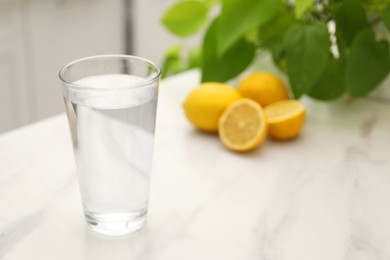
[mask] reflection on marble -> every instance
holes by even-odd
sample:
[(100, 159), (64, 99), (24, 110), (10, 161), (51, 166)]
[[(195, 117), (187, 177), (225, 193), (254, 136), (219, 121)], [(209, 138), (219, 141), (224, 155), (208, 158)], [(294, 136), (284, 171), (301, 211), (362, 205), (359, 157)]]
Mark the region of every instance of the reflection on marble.
[(161, 260), (184, 259), (220, 260), (390, 260), (390, 162), (390, 105), (362, 99), (351, 103), (339, 102), (324, 104), (304, 100), (308, 107), (307, 123), (300, 138), (290, 142), (276, 142), (268, 139), (261, 148), (249, 154), (238, 154), (226, 151), (215, 136), (201, 133), (193, 129), (185, 119), (180, 106), (189, 90), (197, 84), (199, 76), (197, 72), (190, 72), (164, 81), (160, 89), (160, 94), (150, 208), (147, 224), (140, 232), (124, 239), (100, 239), (89, 234), (85, 231), (66, 117), (62, 115), (0, 136), (0, 259), (11, 260), (36, 259), (124, 259)]

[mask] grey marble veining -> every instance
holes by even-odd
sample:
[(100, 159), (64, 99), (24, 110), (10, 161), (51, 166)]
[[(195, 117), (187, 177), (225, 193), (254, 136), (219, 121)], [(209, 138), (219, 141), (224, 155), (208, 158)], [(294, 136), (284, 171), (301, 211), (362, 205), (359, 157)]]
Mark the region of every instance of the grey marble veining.
[(193, 129), (185, 119), (181, 106), (189, 90), (198, 84), (199, 75), (195, 72), (189, 72), (162, 82), (160, 94), (150, 207), (147, 224), (141, 231), (124, 239), (103, 239), (92, 236), (85, 231), (70, 138), (65, 116), (61, 115), (47, 120), (0, 136), (0, 259), (11, 260), (36, 259), (150, 259), (167, 260), (178, 259), (199, 260), (390, 260), (390, 105), (366, 99), (349, 103), (339, 102), (325, 104), (304, 99), (308, 109), (307, 121), (301, 137), (291, 142), (276, 142), (268, 139), (259, 150), (246, 154), (227, 152), (216, 136), (203, 134)]

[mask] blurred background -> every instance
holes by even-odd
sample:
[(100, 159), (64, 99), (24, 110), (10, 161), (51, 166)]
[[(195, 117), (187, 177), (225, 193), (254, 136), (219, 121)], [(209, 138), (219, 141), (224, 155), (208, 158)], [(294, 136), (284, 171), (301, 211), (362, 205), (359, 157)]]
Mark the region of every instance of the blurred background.
[(0, 133), (46, 118), (64, 111), (64, 107), (58, 77), (58, 72), (62, 66), (71, 61), (85, 56), (114, 53), (139, 55), (161, 64), (165, 50), (178, 41), (159, 24), (163, 12), (175, 1), (171, 0), (0, 0)]

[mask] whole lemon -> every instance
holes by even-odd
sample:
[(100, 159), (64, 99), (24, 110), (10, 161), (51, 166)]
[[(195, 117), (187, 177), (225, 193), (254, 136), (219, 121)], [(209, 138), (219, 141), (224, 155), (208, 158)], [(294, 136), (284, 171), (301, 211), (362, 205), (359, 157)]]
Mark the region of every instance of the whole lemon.
[(268, 72), (256, 72), (251, 74), (242, 80), (239, 85), (238, 90), (243, 96), (254, 100), (264, 107), (270, 104), (278, 101), (283, 100), (289, 99), (288, 91), (286, 86), (284, 82), (280, 78), (273, 74)]
[(209, 132), (218, 132), (218, 122), (221, 115), (228, 106), (235, 101), (241, 98), (241, 96), (237, 90), (223, 83), (209, 82), (200, 85), (191, 91), (183, 105), (186, 116), (191, 123), (201, 130)]

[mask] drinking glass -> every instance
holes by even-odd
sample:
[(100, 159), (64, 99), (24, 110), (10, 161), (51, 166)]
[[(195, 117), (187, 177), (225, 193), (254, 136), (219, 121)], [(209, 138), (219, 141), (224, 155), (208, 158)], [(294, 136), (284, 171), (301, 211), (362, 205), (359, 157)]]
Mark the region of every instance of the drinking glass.
[(153, 152), (153, 142), (154, 138), (160, 69), (153, 63), (143, 58), (126, 55), (102, 55), (84, 58), (74, 61), (60, 69), (59, 76), (62, 82), (62, 89), (73, 145), (83, 206), (87, 227), (93, 233), (110, 236), (119, 236), (131, 233), (141, 228), (144, 224), (147, 212)]

